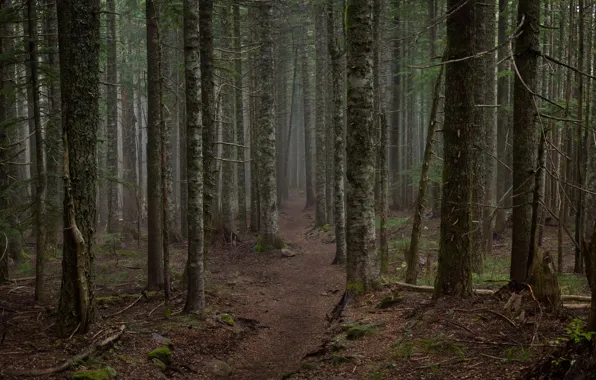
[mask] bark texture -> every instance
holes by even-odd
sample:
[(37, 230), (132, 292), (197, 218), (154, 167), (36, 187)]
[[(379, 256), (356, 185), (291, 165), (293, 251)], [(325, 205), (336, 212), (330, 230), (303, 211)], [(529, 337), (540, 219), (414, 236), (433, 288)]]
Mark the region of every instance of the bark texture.
[(215, 124), (215, 100), (214, 85), (213, 62), (213, 0), (201, 0), (199, 18), (201, 86), (202, 114), (202, 120), (203, 128), (202, 132), (203, 160), (203, 202), (204, 252), (203, 256), (204, 262), (208, 255), (210, 250), (212, 230), (212, 221), (213, 217), (212, 206), (215, 189), (215, 157), (214, 149), (216, 125)]
[(108, 210), (107, 233), (118, 233), (118, 148), (118, 121), (117, 94), (118, 88), (116, 85), (118, 81), (117, 66), (116, 23), (116, 7), (115, 0), (106, 0), (107, 34), (107, 121), (107, 164), (108, 186)]
[(160, 95), (160, 74), (159, 33), (158, 28), (159, 16), (156, 6), (156, 0), (147, 0), (146, 5), (147, 33), (147, 130), (147, 190), (148, 220), (148, 276), (147, 289), (162, 289), (164, 284), (162, 265), (162, 251), (163, 247), (161, 201), (161, 160), (160, 137), (161, 104)]
[[(305, 209), (314, 205), (316, 200), (314, 185), (314, 174), (313, 159), (315, 150), (313, 148), (313, 128), (311, 118), (311, 83), (310, 62), (307, 48), (304, 46), (308, 40), (304, 36), (304, 42), (301, 47), (301, 71), (303, 95), (303, 120), (304, 126), (305, 172), (306, 200)], [(307, 30), (305, 30), (303, 35), (307, 36)]]
[(65, 152), (65, 170), (64, 233), (62, 268), (62, 280), (57, 320), (60, 334), (67, 337), (78, 327), (77, 332), (82, 335), (87, 332), (94, 316), (93, 263), (94, 225), (96, 214), (96, 190), (97, 172), (96, 149), (99, 114), (98, 102), (99, 92), (100, 7), (99, 0), (57, 0), (60, 55), (60, 77), (70, 79), (61, 81), (63, 140)]
[(279, 235), (276, 182), (276, 133), (274, 123), (272, 90), (273, 84), (272, 76), (273, 60), (273, 44), (271, 32), (272, 6), (268, 3), (260, 3), (257, 15), (258, 40), (261, 44), (257, 62), (258, 102), (257, 122), (258, 126), (258, 142), (257, 161), (259, 177), (259, 189), (261, 214), (260, 227), (260, 243), (265, 250), (273, 248), (281, 248), (282, 243)]
[[(224, 54), (226, 65), (226, 69), (222, 74), (223, 87), (222, 88), (222, 112), (221, 116), (222, 122), (222, 138), (223, 142), (222, 151), (222, 156), (224, 160), (221, 165), (222, 167), (222, 216), (224, 240), (228, 242), (234, 241), (237, 232), (236, 229), (234, 211), (236, 200), (236, 196), (234, 176), (234, 170), (237, 164), (234, 161), (236, 157), (234, 144), (236, 144), (234, 130), (234, 105), (235, 101), (234, 94), (234, 81), (232, 76), (233, 64), (233, 57), (229, 54)], [(221, 15), (222, 49), (225, 51), (232, 51), (232, 41), (233, 35), (231, 10), (229, 6), (225, 5), (220, 8)]]
[[(472, 214), (474, 155), (473, 151), (476, 141), (474, 122), (474, 76), (469, 74), (475, 69), (472, 59), (447, 64), (445, 76), (445, 116), (443, 132), (444, 142), (444, 156), (441, 219), (441, 230), (438, 266), (434, 294), (435, 298), (445, 296), (470, 297), (472, 293), (472, 249), (471, 232), (473, 227)], [(474, 48), (474, 30), (468, 26), (473, 25), (475, 0), (464, 4), (447, 19), (447, 48), (445, 57), (447, 61), (469, 56)], [(454, 8), (460, 5), (458, 0), (448, 0), (448, 8)]]
[(326, 4), (327, 20), (328, 48), (331, 59), (332, 71), (332, 95), (333, 101), (332, 124), (334, 132), (334, 193), (335, 199), (334, 206), (334, 215), (336, 250), (335, 257), (333, 263), (338, 264), (345, 264), (346, 258), (345, 209), (344, 179), (345, 173), (345, 167), (344, 163), (345, 157), (345, 135), (343, 115), (343, 107), (344, 79), (341, 57), (335, 32), (335, 26), (334, 5), (332, 0), (327, 0)]
[(182, 205), (187, 207), (188, 223), (188, 255), (186, 271), (188, 277), (187, 297), (185, 307), (185, 312), (194, 312), (203, 310), (205, 306), (203, 251), (204, 240), (203, 221), (203, 177), (202, 154), (202, 135), (200, 93), (200, 87), (199, 22), (200, 7), (205, 5), (205, 1), (193, 0), (184, 0), (184, 47), (185, 69), (186, 95), (187, 178), (188, 205)]
[(346, 239), (347, 247), (347, 292), (354, 294), (365, 292), (376, 286), (378, 279), (378, 269), (375, 245), (375, 221), (374, 198), (375, 163), (376, 153), (375, 144), (376, 134), (373, 127), (372, 16), (372, 0), (349, 0), (346, 11), (347, 88), (347, 138), (346, 142), (348, 190), (347, 195)]
[(316, 142), (316, 166), (315, 170), (316, 184), (316, 202), (315, 225), (319, 227), (328, 223), (327, 216), (326, 159), (326, 147), (325, 143), (326, 139), (325, 100), (324, 96), (326, 71), (325, 63), (326, 49), (324, 36), (325, 24), (324, 7), (322, 2), (315, 2), (314, 8), (315, 14), (315, 40), (316, 58), (315, 63), (316, 77), (315, 81), (316, 87), (315, 120)]
[(243, 78), (242, 52), (241, 48), (242, 40), (240, 22), (241, 24), (240, 8), (238, 4), (233, 4), (233, 11), (234, 50), (235, 52), (234, 63), (235, 79), (235, 111), (236, 133), (236, 141), (238, 145), (236, 149), (236, 158), (239, 162), (237, 165), (237, 182), (238, 190), (237, 194), (238, 200), (238, 217), (241, 228), (245, 230), (247, 226), (247, 217), (248, 213), (246, 201), (246, 166), (245, 162), (246, 158), (244, 120), (243, 91)]

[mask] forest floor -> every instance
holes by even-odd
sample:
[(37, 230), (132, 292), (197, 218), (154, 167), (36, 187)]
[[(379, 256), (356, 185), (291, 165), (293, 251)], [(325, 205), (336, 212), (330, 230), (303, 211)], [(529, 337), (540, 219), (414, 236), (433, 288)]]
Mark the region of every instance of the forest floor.
[[(410, 218), (405, 214), (393, 215), (389, 221), (391, 236), (391, 270), (385, 277), (383, 289), (351, 302), (339, 320), (329, 322), (326, 317), (343, 295), (345, 273), (341, 268), (331, 265), (335, 249), (332, 232), (327, 227), (314, 231), (311, 212), (303, 212), (304, 197), (296, 192), (280, 209), (280, 229), (294, 257), (282, 257), (281, 252), (254, 253), (255, 236), (245, 236), (235, 245), (225, 245), (216, 237), (208, 264), (210, 271), (207, 296), (208, 310), (202, 318), (181, 314), (185, 296), (181, 280), (186, 254), (184, 243), (176, 245), (172, 251), (173, 297), (171, 316), (166, 317), (162, 293), (144, 292), (146, 265), (144, 241), (115, 241), (113, 236), (100, 236), (96, 258), (96, 278), (97, 322), (89, 333), (58, 340), (54, 331), (60, 279), (60, 258), (52, 257), (47, 265), (46, 297), (42, 303), (33, 303), (33, 256), (11, 267), (14, 280), (0, 287), (0, 379), (20, 378), (14, 371), (57, 367), (88, 347), (112, 335), (124, 324), (124, 333), (114, 346), (89, 358), (70, 363), (64, 372), (33, 377), (43, 379), (69, 378), (75, 371), (111, 367), (120, 379), (214, 379), (261, 380), (288, 378), (295, 379), (516, 379), (538, 360), (568, 339), (582, 337), (576, 318), (585, 316), (585, 310), (566, 310), (553, 314), (525, 299), (515, 313), (504, 309), (510, 294), (505, 290), (493, 296), (477, 296), (470, 300), (433, 302), (428, 293), (408, 292), (398, 287), (404, 273), (403, 252), (411, 230)], [(485, 261), (485, 274), (474, 276), (475, 287), (497, 289), (506, 283), (509, 271), (510, 231), (495, 241), (495, 253)], [(438, 246), (438, 219), (424, 220), (420, 284), (431, 284), (436, 270), (436, 250)], [(587, 294), (587, 284), (582, 277), (567, 273), (559, 276), (563, 294)], [(165, 345), (172, 348), (171, 361), (164, 370), (161, 363), (149, 360), (148, 353)], [(556, 228), (546, 227), (544, 248), (556, 253)], [(570, 269), (573, 257), (570, 246), (566, 246), (566, 269)]]

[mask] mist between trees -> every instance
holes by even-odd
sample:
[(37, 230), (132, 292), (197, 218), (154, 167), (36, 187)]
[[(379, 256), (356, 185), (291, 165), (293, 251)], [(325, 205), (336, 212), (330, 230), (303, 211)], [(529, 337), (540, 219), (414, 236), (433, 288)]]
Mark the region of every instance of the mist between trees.
[[(185, 290), (184, 313), (204, 312), (207, 265), (214, 240), (233, 246), (249, 240), (258, 253), (288, 249), (279, 225), (280, 205), (292, 197), (304, 197), (304, 211), (313, 210), (313, 228), (331, 230), (337, 248), (333, 264), (346, 266), (345, 300), (378, 289), (390, 265), (392, 220), (404, 214), (412, 221), (403, 255), (407, 266), (403, 281), (416, 285), (420, 273), (422, 221), (440, 217), (433, 297), (472, 297), (474, 274), (481, 274), (496, 245), (511, 227), (509, 280), (531, 286), (538, 300), (557, 308), (562, 304), (556, 273), (587, 273), (590, 287), (595, 291), (596, 149), (594, 89), (596, 11), (594, 2), (583, 0), (427, 0), (282, 0), (212, 1), (114, 0), (0, 1), (0, 233), (0, 242), (6, 241), (0, 260), (0, 283), (9, 281), (21, 263), (35, 262), (35, 302), (56, 301), (58, 335), (85, 334), (97, 319), (95, 266), (101, 251), (135, 246), (146, 257), (145, 276), (147, 291), (163, 291), (166, 314), (173, 313), (172, 290)], [(60, 292), (56, 298), (44, 284), (48, 260), (62, 260)], [(188, 253), (184, 274), (172, 276), (169, 251), (181, 243)], [(543, 248), (545, 228), (555, 228), (556, 243)], [(589, 330), (596, 330), (596, 316), (590, 313)]]

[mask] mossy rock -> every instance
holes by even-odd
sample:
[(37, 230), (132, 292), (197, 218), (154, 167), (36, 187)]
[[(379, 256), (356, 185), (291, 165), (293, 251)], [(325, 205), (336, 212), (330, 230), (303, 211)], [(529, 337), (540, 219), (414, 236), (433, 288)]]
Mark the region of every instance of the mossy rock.
[(377, 326), (372, 324), (368, 324), (354, 323), (356, 324), (349, 325), (346, 330), (346, 338), (349, 340), (355, 340), (359, 339), (364, 336), (372, 333), (376, 331)]
[(88, 370), (78, 371), (72, 375), (72, 379), (77, 380), (109, 380), (113, 378), (117, 375), (116, 371), (110, 367), (105, 367), (100, 369)]
[(231, 315), (227, 313), (222, 313), (217, 316), (218, 320), (225, 324), (233, 327), (236, 326), (236, 323), (232, 315)]
[(172, 360), (172, 352), (170, 348), (166, 347), (160, 347), (148, 353), (148, 359), (152, 361), (156, 359), (160, 361), (166, 365), (166, 366), (171, 364)]
[(380, 302), (376, 305), (376, 308), (381, 309), (385, 309), (390, 308), (402, 302), (403, 300), (403, 296), (395, 295), (389, 295), (391, 296), (386, 296), (382, 298)]

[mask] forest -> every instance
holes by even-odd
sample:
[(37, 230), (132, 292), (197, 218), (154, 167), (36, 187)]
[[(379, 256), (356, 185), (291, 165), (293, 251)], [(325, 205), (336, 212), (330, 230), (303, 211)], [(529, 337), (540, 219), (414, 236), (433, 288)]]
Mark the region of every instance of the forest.
[(585, 0), (0, 0), (0, 379), (327, 379), (331, 380), (432, 379), (596, 379), (596, 94), (596, 2)]

